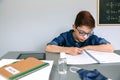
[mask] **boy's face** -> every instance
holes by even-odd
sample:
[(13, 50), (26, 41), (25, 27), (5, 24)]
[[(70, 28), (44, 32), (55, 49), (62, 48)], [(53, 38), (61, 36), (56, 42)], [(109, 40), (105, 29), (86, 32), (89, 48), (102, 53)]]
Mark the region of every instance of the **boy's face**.
[(87, 38), (88, 40), (88, 38), (91, 34), (93, 29), (91, 29), (87, 26), (83, 26), (85, 25), (81, 26), (75, 27), (73, 24), (74, 34), (75, 39), (79, 42), (84, 42)]

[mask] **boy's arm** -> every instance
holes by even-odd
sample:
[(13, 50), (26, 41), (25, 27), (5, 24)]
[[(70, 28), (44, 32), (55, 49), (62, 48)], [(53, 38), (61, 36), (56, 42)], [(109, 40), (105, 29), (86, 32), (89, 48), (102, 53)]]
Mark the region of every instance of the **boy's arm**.
[(91, 45), (83, 47), (81, 48), (85, 49), (98, 51), (109, 52), (114, 52), (114, 50), (111, 44), (103, 44), (99, 45)]
[(73, 55), (76, 55), (82, 53), (82, 48), (72, 47), (66, 47), (54, 45), (47, 45), (45, 49), (46, 52), (58, 53), (63, 52)]

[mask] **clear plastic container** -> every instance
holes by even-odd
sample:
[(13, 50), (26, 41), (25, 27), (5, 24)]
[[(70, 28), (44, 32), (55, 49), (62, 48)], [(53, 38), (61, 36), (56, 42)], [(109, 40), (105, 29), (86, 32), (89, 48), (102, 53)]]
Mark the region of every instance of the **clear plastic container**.
[(67, 72), (67, 62), (65, 57), (65, 53), (63, 52), (60, 53), (60, 58), (58, 60), (58, 73), (61, 74), (66, 74)]

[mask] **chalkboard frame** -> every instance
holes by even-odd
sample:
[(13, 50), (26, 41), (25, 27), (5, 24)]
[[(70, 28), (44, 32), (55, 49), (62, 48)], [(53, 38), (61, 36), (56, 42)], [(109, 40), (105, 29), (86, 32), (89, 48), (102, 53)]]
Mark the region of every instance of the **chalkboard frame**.
[[(97, 19), (98, 17), (97, 21), (97, 25), (100, 26), (120, 26), (120, 23), (113, 23), (115, 24), (111, 23), (100, 23), (100, 16), (101, 16), (100, 12), (101, 14), (100, 7), (101, 2), (99, 1), (105, 1), (103, 0), (97, 0), (97, 16), (98, 14)], [(111, 1), (113, 0), (108, 0)], [(102, 5), (103, 5), (103, 4), (102, 3)]]

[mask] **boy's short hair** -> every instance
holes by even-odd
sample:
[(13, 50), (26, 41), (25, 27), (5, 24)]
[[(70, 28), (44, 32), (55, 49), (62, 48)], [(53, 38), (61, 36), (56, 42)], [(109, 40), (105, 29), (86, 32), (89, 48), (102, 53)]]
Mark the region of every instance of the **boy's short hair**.
[(84, 25), (89, 27), (91, 29), (95, 27), (95, 21), (93, 17), (90, 13), (91, 12), (85, 11), (81, 11), (77, 14), (74, 24), (76, 27)]

